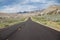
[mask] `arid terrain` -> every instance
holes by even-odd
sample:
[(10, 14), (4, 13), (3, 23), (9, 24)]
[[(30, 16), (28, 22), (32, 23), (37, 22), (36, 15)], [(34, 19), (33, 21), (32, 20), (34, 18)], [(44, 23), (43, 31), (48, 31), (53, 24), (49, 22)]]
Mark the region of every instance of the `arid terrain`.
[(30, 12), (32, 11), (25, 13), (13, 13), (9, 14), (11, 13), (6, 13), (0, 12), (0, 40), (60, 40), (60, 6), (58, 5), (52, 5), (47, 8), (43, 10), (41, 10)]

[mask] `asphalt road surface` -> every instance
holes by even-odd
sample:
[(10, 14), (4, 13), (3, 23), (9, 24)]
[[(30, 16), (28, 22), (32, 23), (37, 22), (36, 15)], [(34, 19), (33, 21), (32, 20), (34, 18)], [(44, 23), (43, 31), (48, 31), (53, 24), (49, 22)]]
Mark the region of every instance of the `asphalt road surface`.
[(47, 27), (39, 24), (35, 22), (33, 22), (30, 18), (25, 22), (24, 22), (23, 26), (19, 26), (21, 27), (21, 29), (19, 28), (13, 35), (9, 35), (11, 36), (6, 39), (7, 40), (60, 40), (60, 32), (57, 31)]

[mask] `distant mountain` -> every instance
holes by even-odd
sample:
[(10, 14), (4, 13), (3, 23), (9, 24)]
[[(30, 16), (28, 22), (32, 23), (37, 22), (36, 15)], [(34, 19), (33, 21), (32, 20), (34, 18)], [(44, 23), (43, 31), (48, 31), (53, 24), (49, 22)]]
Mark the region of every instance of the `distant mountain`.
[(25, 11), (21, 12), (17, 12), (17, 14), (20, 14), (29, 13), (29, 11)]
[(34, 16), (39, 15), (52, 14), (60, 14), (60, 6), (58, 5), (52, 5), (47, 8), (42, 10), (29, 11), (20, 12), (16, 13), (6, 13), (0, 12), (0, 17), (9, 17), (7, 18), (11, 17), (15, 18), (16, 17), (20, 17), (25, 16), (23, 17), (27, 16), (25, 17), (30, 16)]

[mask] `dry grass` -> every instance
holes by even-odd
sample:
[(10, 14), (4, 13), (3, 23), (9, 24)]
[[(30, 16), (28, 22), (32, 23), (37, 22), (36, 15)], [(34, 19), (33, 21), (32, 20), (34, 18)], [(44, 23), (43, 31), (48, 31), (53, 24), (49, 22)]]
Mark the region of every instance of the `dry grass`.
[[(60, 31), (60, 15), (53, 15), (55, 16), (49, 15), (51, 16), (47, 15), (49, 16), (45, 15), (47, 16), (38, 16), (32, 17), (32, 20), (44, 25), (45, 25), (53, 29)], [(58, 20), (59, 20), (59, 21), (58, 22)]]

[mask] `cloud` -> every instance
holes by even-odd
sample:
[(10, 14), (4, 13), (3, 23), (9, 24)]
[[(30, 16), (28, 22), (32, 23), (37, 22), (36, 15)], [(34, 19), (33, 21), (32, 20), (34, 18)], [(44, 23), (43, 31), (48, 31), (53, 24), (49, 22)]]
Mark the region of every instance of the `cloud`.
[(26, 0), (19, 3), (22, 5), (29, 3), (29, 0)]
[(31, 0), (31, 2), (40, 2), (40, 0)]
[(12, 6), (3, 6), (4, 9), (1, 10), (1, 12), (13, 13), (23, 11), (30, 11), (35, 9), (36, 8), (38, 7), (31, 5), (23, 5), (25, 6), (17, 5), (12, 5), (14, 6), (10, 5)]
[[(2, 12), (15, 13), (15, 12), (20, 12), (20, 11), (32, 11), (32, 10), (36, 10), (36, 9), (44, 9), (44, 8), (47, 8), (48, 6), (50, 6), (50, 5), (55, 5), (55, 4), (58, 4), (59, 5), (59, 0), (58, 1), (57, 0), (9, 0), (9, 1), (7, 0), (7, 1), (6, 0), (0, 0), (1, 3), (3, 3), (3, 4), (0, 4), (0, 11), (2, 11)], [(2, 7), (1, 5), (3, 5)], [(4, 4), (4, 5), (3, 5)]]
[(48, 1), (46, 0), (31, 0), (31, 2), (35, 2), (46, 3)]

